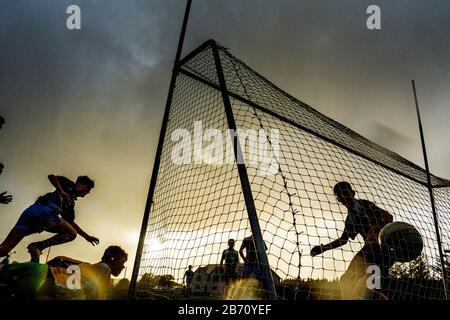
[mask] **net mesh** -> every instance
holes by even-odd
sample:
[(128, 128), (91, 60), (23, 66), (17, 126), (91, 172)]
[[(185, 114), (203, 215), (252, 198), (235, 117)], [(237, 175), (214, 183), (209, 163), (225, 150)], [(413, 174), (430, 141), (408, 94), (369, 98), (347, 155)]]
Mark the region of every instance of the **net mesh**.
[[(339, 181), (348, 181), (356, 193), (356, 199), (363, 199), (392, 214), (394, 220), (409, 223), (419, 231), (423, 242), (422, 254), (412, 261), (391, 263), (389, 273), (383, 275), (381, 285), (374, 291), (392, 299), (415, 299), (444, 298), (440, 258), (426, 175), (422, 169), (394, 153), (371, 142), (282, 91), (223, 48), (217, 45), (241, 147), (272, 276), (278, 299), (345, 299), (342, 277), (346, 270), (353, 268), (355, 258), (365, 247), (365, 239), (360, 235), (339, 247), (315, 256), (311, 255), (311, 248), (340, 238), (346, 227), (349, 210), (336, 199), (332, 187)], [(252, 234), (237, 167), (234, 158), (213, 50), (214, 45), (210, 41), (182, 60), (172, 101), (156, 184), (153, 196), (137, 283), (138, 297), (154, 296), (156, 291), (162, 294), (184, 297), (188, 294), (224, 298), (265, 298), (266, 291), (257, 272), (255, 279), (243, 277), (251, 264), (221, 262), (228, 240), (236, 239), (235, 251), (242, 248), (243, 255), (249, 258), (251, 247), (241, 248), (245, 238)], [(434, 195), (443, 245), (449, 242), (450, 218), (450, 182), (433, 176)], [(185, 273), (189, 265), (193, 266), (193, 277)], [(257, 268), (268, 267), (257, 264)]]

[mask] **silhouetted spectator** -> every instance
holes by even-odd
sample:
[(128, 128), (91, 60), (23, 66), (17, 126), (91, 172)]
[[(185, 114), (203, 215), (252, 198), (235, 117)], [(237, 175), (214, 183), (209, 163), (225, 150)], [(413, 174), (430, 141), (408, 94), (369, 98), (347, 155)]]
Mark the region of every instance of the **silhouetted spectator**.
[(188, 294), (191, 294), (192, 282), (194, 277), (194, 273), (192, 270), (193, 266), (189, 264), (188, 269), (185, 273), (183, 279), (185, 284), (186, 290)]
[(235, 240), (233, 239), (229, 239), (228, 242), (228, 248), (223, 251), (220, 263), (220, 267), (222, 271), (223, 263), (225, 262), (224, 274), (225, 278), (226, 284), (228, 284), (230, 280), (233, 280), (237, 278), (237, 266), (239, 262), (239, 257), (238, 253), (234, 248), (235, 244)]

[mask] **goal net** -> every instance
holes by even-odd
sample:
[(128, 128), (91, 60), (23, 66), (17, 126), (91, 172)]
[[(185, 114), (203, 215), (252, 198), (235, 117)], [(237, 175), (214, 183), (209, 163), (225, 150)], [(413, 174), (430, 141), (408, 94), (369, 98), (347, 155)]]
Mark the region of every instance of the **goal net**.
[[(396, 154), (375, 144), (283, 91), (234, 56), (226, 49), (210, 40), (186, 56), (176, 67), (178, 71), (165, 132), (155, 186), (150, 195), (148, 219), (144, 219), (143, 245), (138, 252), (133, 288), (134, 293), (141, 298), (156, 297), (160, 294), (199, 295), (217, 298), (268, 298), (268, 291), (275, 290), (277, 299), (342, 299), (341, 278), (355, 256), (365, 245), (361, 233), (340, 247), (312, 256), (312, 247), (326, 244), (342, 236), (348, 214), (347, 208), (335, 198), (333, 187), (337, 182), (346, 181), (351, 185), (357, 199), (364, 199), (392, 214), (394, 221), (406, 222), (414, 226), (422, 236), (423, 249), (419, 258), (408, 262), (394, 263), (384, 277), (379, 291), (391, 299), (444, 299), (445, 295), (441, 261), (445, 261), (438, 248), (437, 223), (443, 250), (450, 249), (450, 182), (435, 176), (431, 177), (437, 220), (433, 216), (426, 171)], [(230, 238), (235, 240), (234, 250), (239, 251), (248, 236), (254, 235), (251, 241), (261, 241), (256, 233), (260, 232), (266, 250), (256, 250), (256, 271), (239, 256), (239, 263), (230, 263), (228, 254), (222, 256)], [(252, 261), (253, 248), (246, 243), (241, 253)], [(237, 130), (229, 132), (234, 120)], [(186, 273), (190, 264), (193, 274)]]

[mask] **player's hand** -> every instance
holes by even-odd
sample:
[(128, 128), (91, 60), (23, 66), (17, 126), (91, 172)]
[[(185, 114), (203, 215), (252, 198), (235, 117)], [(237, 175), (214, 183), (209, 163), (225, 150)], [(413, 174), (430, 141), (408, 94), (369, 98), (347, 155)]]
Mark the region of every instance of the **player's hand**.
[(91, 236), (87, 236), (89, 237), (86, 237), (86, 240), (92, 244), (94, 246), (99, 244), (99, 239), (95, 237)]
[(322, 253), (323, 253), (324, 249), (323, 251), (323, 246), (321, 245), (317, 246), (316, 246), (311, 249), (310, 255), (313, 257), (318, 255)]
[(0, 193), (0, 203), (5, 204), (7, 204), (11, 202), (12, 200), (12, 195), (6, 195), (7, 191), (6, 191), (2, 193)]

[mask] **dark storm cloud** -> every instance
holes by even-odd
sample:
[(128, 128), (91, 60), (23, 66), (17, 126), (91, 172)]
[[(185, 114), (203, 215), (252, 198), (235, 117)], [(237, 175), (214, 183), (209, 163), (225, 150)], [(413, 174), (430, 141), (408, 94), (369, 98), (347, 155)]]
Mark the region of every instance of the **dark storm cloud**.
[[(82, 31), (68, 31), (65, 27), (65, 10), (72, 1), (41, 1), (30, 6), (28, 1), (7, 2), (2, 9), (1, 21), (5, 36), (2, 40), (2, 83), (6, 83), (8, 89), (32, 95), (52, 94), (52, 97), (66, 96), (70, 93), (75, 98), (81, 98), (91, 95), (110, 93), (115, 94), (114, 98), (120, 98), (121, 93), (142, 90), (139, 86), (147, 79), (158, 79), (160, 75), (152, 73), (159, 70), (161, 57), (175, 45), (165, 47), (162, 35), (160, 16), (151, 15), (153, 5), (144, 6), (145, 1), (124, 1), (111, 5), (111, 1), (82, 1), (78, 3), (82, 9)], [(119, 92), (111, 90), (111, 85), (122, 88)], [(147, 90), (155, 88), (150, 86)]]
[[(75, 3), (81, 7), (82, 19), (82, 31), (70, 31), (65, 28), (67, 6), (73, 1), (41, 1), (30, 5), (29, 1), (7, 2), (2, 8), (1, 24), (5, 35), (2, 39), (2, 70), (1, 75), (3, 105), (11, 121), (18, 117), (17, 122), (42, 136), (41, 143), (60, 133), (64, 133), (76, 140), (75, 150), (87, 139), (92, 144), (96, 142), (105, 149), (114, 144), (117, 151), (129, 152), (130, 141), (138, 142), (143, 128), (153, 135), (157, 135), (162, 109), (162, 105), (169, 75), (166, 71), (170, 63), (167, 55), (172, 53), (176, 44), (171, 39), (176, 38), (176, 24), (170, 29), (170, 23), (164, 28), (164, 20), (170, 14), (181, 10), (173, 3), (164, 2), (132, 1), (122, 1), (111, 5), (111, 1), (80, 1)], [(143, 117), (150, 120), (146, 127), (136, 125)]]

